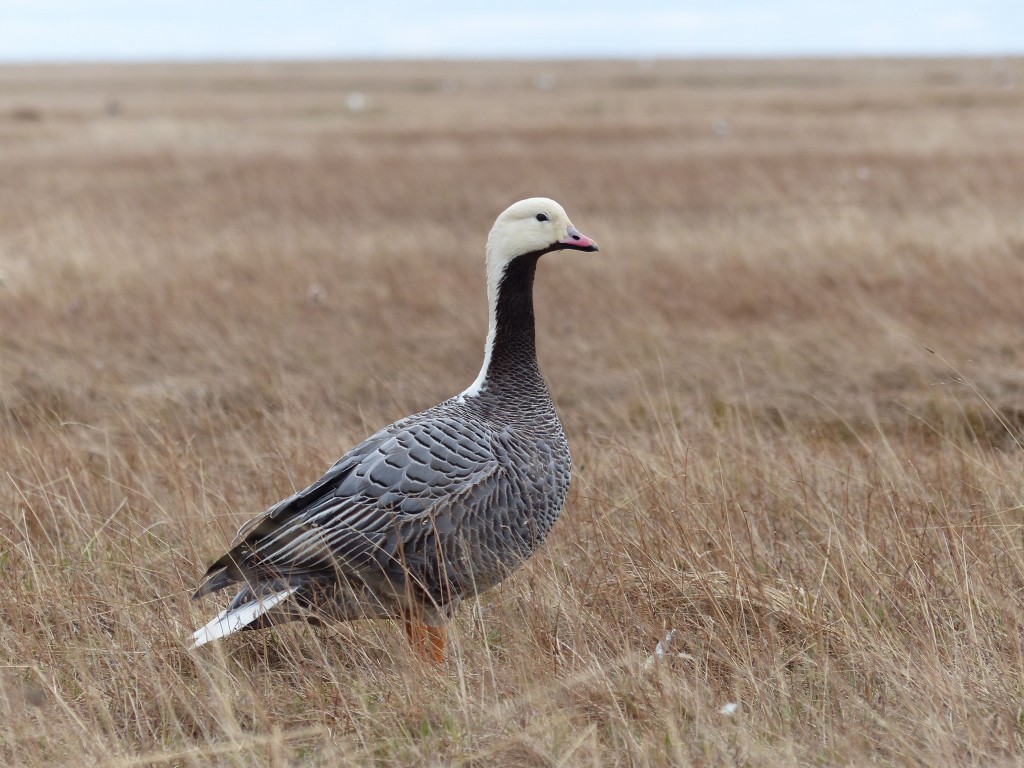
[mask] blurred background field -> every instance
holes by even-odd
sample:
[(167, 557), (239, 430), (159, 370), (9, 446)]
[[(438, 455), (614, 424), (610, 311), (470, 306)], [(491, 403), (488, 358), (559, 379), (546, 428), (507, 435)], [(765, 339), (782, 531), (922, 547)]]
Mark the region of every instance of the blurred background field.
[[(575, 765), (1014, 764), (1024, 735), (1024, 302), (1024, 59), (90, 65), (0, 66), (0, 762), (7, 764), (213, 765), (368, 764)], [(454, 654), (444, 670), (422, 668), (392, 624), (285, 629), (233, 638), (208, 653), (189, 654), (183, 641), (214, 606), (187, 601), (200, 573), (245, 519), (310, 480), (370, 430), (464, 389), (479, 369), (486, 323), (482, 246), (495, 215), (516, 198), (554, 196), (602, 252), (550, 255), (541, 263), (536, 293), (540, 360), (573, 447), (577, 474), (563, 519), (546, 548), (515, 577), (460, 613), (453, 626)], [(652, 661), (655, 645), (674, 630), (666, 653)]]

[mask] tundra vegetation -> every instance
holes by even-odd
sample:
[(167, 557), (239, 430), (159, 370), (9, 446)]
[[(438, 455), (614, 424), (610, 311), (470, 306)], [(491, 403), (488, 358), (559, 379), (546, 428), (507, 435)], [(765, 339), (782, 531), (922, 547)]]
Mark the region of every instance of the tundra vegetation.
[[(0, 762), (6, 765), (586, 765), (1016, 765), (1024, 753), (1024, 141), (1024, 60), (388, 63), (0, 67)], [(461, 390), (477, 375), (486, 325), (482, 243), (494, 216), (512, 201), (535, 194), (558, 198), (602, 252), (550, 254), (541, 261), (536, 292), (540, 361), (573, 447), (576, 474), (564, 515), (545, 547), (509, 581), (461, 609), (451, 627), (451, 659), (440, 669), (419, 661), (394, 622), (288, 627), (241, 635), (192, 653), (186, 639), (220, 604), (188, 600), (202, 572), (244, 520), (310, 481), (371, 430)]]

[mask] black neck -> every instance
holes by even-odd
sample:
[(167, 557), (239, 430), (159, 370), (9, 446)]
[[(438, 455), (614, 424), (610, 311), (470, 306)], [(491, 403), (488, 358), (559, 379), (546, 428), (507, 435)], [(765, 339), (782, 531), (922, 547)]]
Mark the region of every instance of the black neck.
[(533, 306), (533, 287), (536, 268), (540, 254), (526, 254), (515, 259), (508, 264), (499, 284), (495, 313), (495, 330), (486, 378), (488, 389), (493, 391), (509, 384), (513, 384), (520, 388), (526, 385), (539, 383), (543, 389), (536, 357), (535, 332), (535, 322)]

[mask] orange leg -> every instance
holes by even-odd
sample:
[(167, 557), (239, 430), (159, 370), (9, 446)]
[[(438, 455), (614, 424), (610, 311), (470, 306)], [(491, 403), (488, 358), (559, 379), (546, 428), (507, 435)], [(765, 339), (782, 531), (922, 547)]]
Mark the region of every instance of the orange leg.
[(438, 664), (444, 663), (445, 655), (447, 630), (444, 625), (434, 626), (426, 625), (416, 618), (407, 615), (404, 620), (407, 637), (415, 652), (422, 658)]

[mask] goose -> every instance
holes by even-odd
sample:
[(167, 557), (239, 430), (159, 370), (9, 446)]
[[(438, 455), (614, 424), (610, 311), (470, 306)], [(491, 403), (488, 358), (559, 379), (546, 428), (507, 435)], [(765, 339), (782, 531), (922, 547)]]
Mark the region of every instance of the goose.
[(239, 590), (221, 613), (192, 635), (193, 649), (241, 630), (257, 629), (296, 619), (314, 622), (378, 618), (400, 619), (413, 650), (425, 660), (442, 663), (446, 653), (446, 623), (462, 600), (495, 586), (533, 554), (561, 514), (571, 476), (571, 460), (566, 438), (537, 363), (532, 288), (538, 261), (543, 254), (561, 250), (598, 251), (597, 243), (575, 228), (557, 201), (535, 197), (514, 203), (498, 216), (485, 244), (489, 322), (483, 365), (469, 388), (433, 407), (385, 426), (344, 455), (318, 480), (243, 524), (229, 551), (209, 566), (193, 600), (236, 585)]

